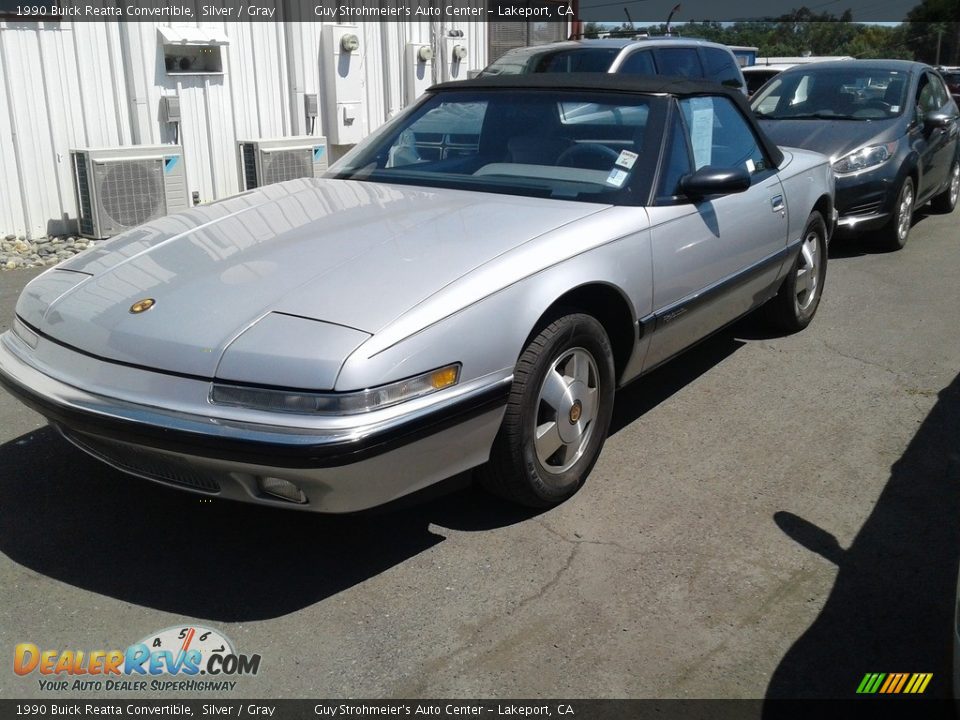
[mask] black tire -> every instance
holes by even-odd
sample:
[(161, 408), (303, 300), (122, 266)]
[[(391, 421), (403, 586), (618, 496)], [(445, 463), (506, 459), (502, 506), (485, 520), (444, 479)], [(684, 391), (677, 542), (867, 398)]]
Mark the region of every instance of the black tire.
[(951, 167), (947, 187), (944, 191), (933, 197), (931, 201), (931, 206), (934, 211), (941, 214), (949, 214), (955, 209), (960, 191), (960, 158), (956, 158)]
[[(527, 506), (541, 508), (557, 505), (571, 496), (580, 488), (597, 460), (608, 432), (613, 406), (615, 374), (611, 344), (603, 326), (589, 314), (573, 313), (561, 316), (542, 329), (527, 346), (518, 361), (504, 419), (492, 449), (489, 462), (478, 470), (478, 479), (487, 490), (511, 501)], [(537, 455), (548, 443), (537, 445), (536, 431), (550, 426), (552, 416), (558, 439), (562, 433), (574, 438), (569, 445), (562, 445), (544, 461)], [(553, 409), (543, 393), (556, 398), (556, 393), (548, 393), (548, 387), (565, 387), (563, 407), (552, 415)], [(569, 383), (564, 386), (555, 384), (567, 380), (566, 372), (570, 372)], [(574, 380), (575, 376), (588, 380)]]
[[(900, 250), (906, 245), (909, 235), (916, 198), (913, 180), (908, 176), (903, 182), (898, 191), (892, 215), (889, 221), (878, 233), (878, 238), (883, 246), (889, 250)], [(905, 198), (909, 192), (909, 201)], [(903, 222), (904, 214), (908, 218)]]
[(828, 260), (827, 249), (827, 231), (824, 219), (818, 211), (813, 211), (808, 218), (801, 237), (801, 248), (794, 263), (791, 267), (776, 296), (767, 304), (768, 316), (775, 325), (786, 332), (797, 332), (807, 327), (813, 319), (819, 305), (825, 281)]

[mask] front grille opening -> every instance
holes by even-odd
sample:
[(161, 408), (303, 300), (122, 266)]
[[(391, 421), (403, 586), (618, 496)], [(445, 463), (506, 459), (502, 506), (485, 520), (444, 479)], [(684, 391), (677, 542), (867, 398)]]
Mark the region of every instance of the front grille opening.
[(213, 494), (220, 492), (220, 485), (216, 473), (199, 469), (184, 461), (180, 461), (162, 454), (117, 442), (73, 432), (63, 428), (62, 432), (69, 440), (88, 453), (124, 471), (164, 483), (185, 487)]

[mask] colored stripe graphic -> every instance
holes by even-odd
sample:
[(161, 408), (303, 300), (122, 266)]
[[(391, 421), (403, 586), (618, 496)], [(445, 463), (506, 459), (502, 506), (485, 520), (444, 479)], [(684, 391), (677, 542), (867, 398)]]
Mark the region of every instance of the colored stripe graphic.
[(906, 682), (908, 677), (908, 673), (900, 673), (900, 679), (893, 692), (900, 693), (901, 690)]
[(859, 694), (923, 694), (932, 678), (933, 673), (865, 673), (856, 691)]

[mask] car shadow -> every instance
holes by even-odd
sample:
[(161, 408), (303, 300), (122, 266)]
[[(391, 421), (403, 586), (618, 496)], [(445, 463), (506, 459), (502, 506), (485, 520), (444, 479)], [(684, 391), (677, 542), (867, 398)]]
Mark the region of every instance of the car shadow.
[(403, 503), (372, 512), (341, 516), (290, 511), (207, 498), (128, 476), (78, 451), (49, 426), (0, 446), (0, 527), (0, 551), (26, 568), (70, 585), (138, 605), (187, 616), (226, 622), (262, 620), (289, 614), (375, 576), (444, 541), (444, 537), (430, 530), (431, 522), (445, 528), (478, 531), (509, 525), (532, 517), (536, 512), (494, 500), (457, 477)]
[(740, 320), (655, 370), (619, 390), (616, 396), (609, 434), (615, 434), (725, 360), (746, 344), (738, 338), (743, 332), (758, 332), (752, 329), (764, 324), (761, 318), (755, 313)]
[[(778, 698), (853, 698), (865, 673), (934, 673), (925, 697), (950, 697), (953, 639), (960, 532), (960, 375), (938, 394), (938, 402), (920, 426), (905, 452), (892, 466), (890, 477), (868, 518), (848, 548), (842, 548), (830, 530), (783, 509), (772, 519), (789, 538), (838, 567), (835, 583), (818, 617), (786, 653), (771, 678), (766, 694), (770, 708), (777, 708)], [(765, 712), (764, 717), (777, 717), (777, 712)]]
[[(430, 525), (467, 532), (484, 531), (523, 522), (543, 512), (506, 503), (481, 491), (466, 473), (384, 507), (349, 515), (319, 515), (207, 498), (128, 476), (78, 451), (49, 426), (0, 446), (0, 528), (0, 552), (27, 568), (70, 585), (138, 605), (187, 616), (225, 622), (252, 621), (282, 616), (325, 599), (404, 562), (445, 540)], [(744, 345), (734, 334), (747, 320), (734, 325), (617, 394), (611, 433), (617, 432), (718, 364)]]

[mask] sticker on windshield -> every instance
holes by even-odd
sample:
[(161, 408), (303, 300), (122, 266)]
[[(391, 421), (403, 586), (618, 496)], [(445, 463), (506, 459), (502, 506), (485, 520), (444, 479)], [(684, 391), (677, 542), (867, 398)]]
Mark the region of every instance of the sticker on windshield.
[(627, 150), (622, 150), (617, 159), (615, 164), (628, 170), (632, 169), (638, 157), (638, 154)]
[(895, 114), (899, 112), (900, 110), (900, 106), (898, 105), (894, 105), (890, 107), (890, 112)]
[(628, 172), (615, 166), (610, 172), (605, 182), (618, 188), (620, 188), (624, 184), (629, 174)]
[(747, 172), (752, 173), (755, 171), (755, 165), (754, 161), (750, 158), (747, 158), (746, 163)]

